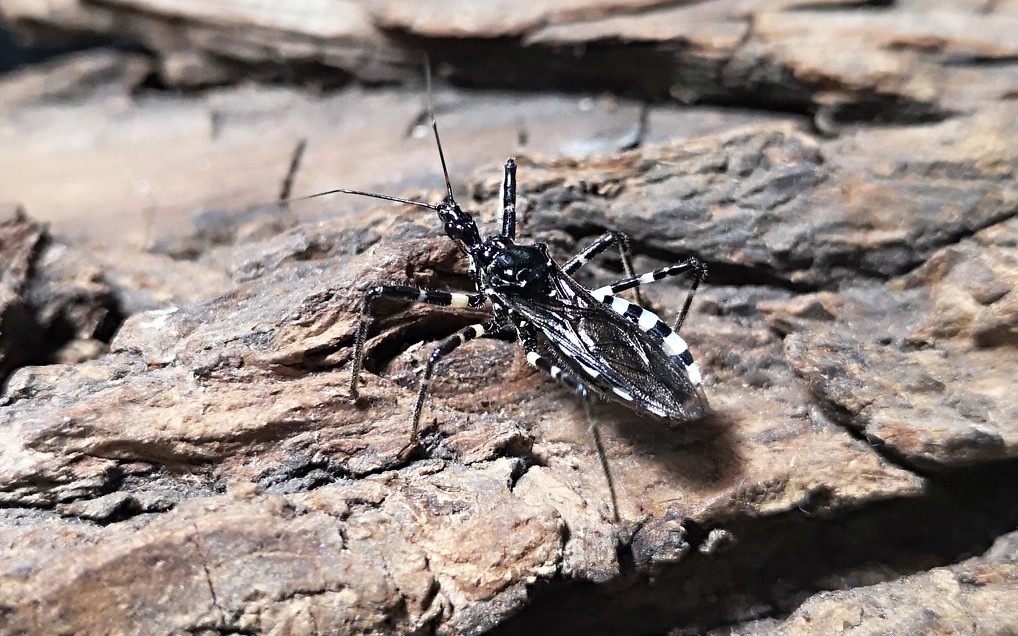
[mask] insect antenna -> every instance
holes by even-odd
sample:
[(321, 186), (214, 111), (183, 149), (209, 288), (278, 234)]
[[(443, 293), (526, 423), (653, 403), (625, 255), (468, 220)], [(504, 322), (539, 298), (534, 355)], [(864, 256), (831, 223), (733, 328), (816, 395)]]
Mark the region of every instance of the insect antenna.
[(454, 202), (454, 197), (449, 174), (440, 138), (432, 100), (432, 88), (431, 67), (429, 59), (426, 56), (424, 67), (427, 99), (426, 104), (428, 114), (430, 117), (433, 131), (442, 167), (445, 184), (447, 188), (447, 201)]
[(445, 182), (447, 189), (447, 200), (453, 203), (454, 199), (453, 192), (449, 175), (438, 131), (437, 122), (432, 113), (432, 126), (437, 145)]
[(310, 195), (282, 200), (280, 204), (287, 204), (293, 202), (306, 200), (339, 193), (350, 194), (412, 205), (433, 210), (438, 210), (437, 206), (423, 202), (392, 196), (341, 188), (321, 192)]
[[(417, 206), (437, 211), (440, 207), (425, 202), (412, 200), (399, 197), (343, 188), (333, 189), (301, 197), (288, 198), (289, 189), (292, 185), (292, 176), (289, 176), (284, 187), (283, 195), (279, 201), (280, 205), (286, 206), (290, 203), (340, 193), (367, 197)], [(455, 203), (451, 182), (438, 131), (437, 122), (432, 103), (431, 74), (429, 61), (425, 57), (425, 75), (427, 91), (427, 112), (430, 117), (442, 167), (447, 192), (446, 201)], [(292, 163), (298, 162), (304, 151), (305, 142), (301, 141)]]

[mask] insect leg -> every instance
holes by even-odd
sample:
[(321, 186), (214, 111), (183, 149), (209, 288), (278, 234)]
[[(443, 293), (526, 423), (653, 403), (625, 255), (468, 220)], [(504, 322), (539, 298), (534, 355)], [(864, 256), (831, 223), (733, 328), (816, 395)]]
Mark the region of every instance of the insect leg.
[(434, 368), (438, 361), (466, 342), (489, 334), (494, 336), (498, 334), (499, 329), (496, 322), (492, 321), (485, 324), (477, 324), (466, 327), (445, 340), (436, 348), (432, 352), (429, 357), (423, 374), (421, 378), (413, 413), (410, 443), (408, 447), (414, 445), (417, 440), (420, 420), (429, 383), (433, 374)]
[(484, 294), (471, 294), (424, 290), (412, 287), (399, 285), (379, 285), (369, 289), (364, 295), (355, 341), (351, 370), (350, 397), (355, 400), (358, 398), (359, 375), (363, 365), (364, 347), (367, 337), (370, 309), (373, 302), (376, 298), (383, 296), (422, 302), (435, 305), (462, 308), (466, 307), (475, 308), (480, 307), (487, 298)]
[(595, 447), (609, 489), (612, 518), (616, 523), (619, 519), (616, 490), (598, 426), (591, 411), (591, 391), (581, 380), (567, 371), (562, 369), (535, 351), (535, 343), (533, 339), (523, 335), (523, 341), (527, 351), (527, 361), (536, 368), (548, 374), (553, 378), (574, 390), (582, 399), (589, 429), (593, 438)]
[[(582, 251), (564, 264), (561, 270), (567, 274), (572, 274), (597, 255), (603, 252), (612, 246), (617, 245), (619, 250), (624, 272), (627, 278), (635, 278), (635, 272), (632, 265), (629, 237), (624, 233), (616, 231), (608, 231), (601, 236)], [(643, 304), (639, 291), (634, 289), (634, 294), (637, 304)]]
[(502, 228), (502, 236), (511, 239), (515, 239), (516, 227), (516, 163), (514, 158), (509, 158), (505, 164), (502, 188), (503, 209)]
[(700, 284), (707, 274), (707, 265), (694, 256), (684, 261), (637, 276), (631, 276), (607, 286), (594, 290), (594, 296), (602, 299), (608, 294), (612, 295), (669, 277), (678, 275), (693, 270), (693, 279), (683, 306), (672, 330), (678, 332), (682, 325), (690, 308), (694, 296)]

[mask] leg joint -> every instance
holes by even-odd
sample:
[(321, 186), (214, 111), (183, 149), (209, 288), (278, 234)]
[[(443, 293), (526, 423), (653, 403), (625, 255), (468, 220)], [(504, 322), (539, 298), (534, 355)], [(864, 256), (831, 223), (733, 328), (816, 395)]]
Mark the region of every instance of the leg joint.
[(630, 241), (628, 235), (618, 230), (610, 230), (605, 233), (604, 238), (609, 241), (614, 242), (623, 246), (628, 246)]

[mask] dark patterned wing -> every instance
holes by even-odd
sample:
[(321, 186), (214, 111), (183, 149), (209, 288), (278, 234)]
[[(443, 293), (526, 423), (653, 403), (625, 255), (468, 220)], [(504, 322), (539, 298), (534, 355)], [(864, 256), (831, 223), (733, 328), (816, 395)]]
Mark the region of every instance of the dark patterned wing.
[(507, 303), (539, 332), (543, 343), (563, 368), (569, 370), (597, 392), (634, 408), (648, 411), (656, 415), (679, 420), (695, 420), (706, 414), (707, 402), (700, 385), (692, 381), (685, 362), (678, 356), (667, 353), (660, 339), (642, 329), (634, 322), (616, 313), (570, 279), (563, 277), (562, 287), (569, 301), (554, 297), (546, 298), (506, 297)]

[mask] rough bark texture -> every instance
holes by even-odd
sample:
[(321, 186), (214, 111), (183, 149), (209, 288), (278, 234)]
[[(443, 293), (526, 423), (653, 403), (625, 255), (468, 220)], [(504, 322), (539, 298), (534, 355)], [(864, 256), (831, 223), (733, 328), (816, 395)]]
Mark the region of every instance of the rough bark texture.
[[(0, 79), (0, 181), (0, 339), (0, 633), (711, 633), (726, 634), (1008, 633), (1015, 631), (1018, 405), (1013, 389), (1018, 338), (1018, 73), (1014, 64), (1018, 7), (1008, 2), (536, 2), (292, 2), (153, 0), (0, 0), (0, 11), (21, 37), (48, 45), (86, 40), (137, 46), (86, 50), (16, 71)], [(442, 79), (434, 98), (457, 193), (487, 233), (499, 229), (501, 161), (518, 155), (522, 235), (547, 241), (560, 261), (609, 228), (630, 234), (641, 272), (696, 253), (711, 269), (683, 331), (704, 372), (713, 414), (693, 424), (668, 423), (606, 403), (596, 408), (616, 482), (622, 522), (611, 523), (605, 482), (579, 401), (528, 366), (517, 344), (475, 341), (441, 363), (427, 403), (420, 446), (405, 454), (418, 372), (436, 340), (485, 315), (395, 302), (376, 303), (360, 402), (349, 400), (349, 362), (363, 291), (381, 281), (457, 290), (470, 282), (456, 248), (427, 212), (341, 197), (271, 206), (278, 199), (341, 186), (435, 201), (442, 175), (424, 117), (419, 67), (425, 51)], [(686, 296), (682, 280), (645, 288), (649, 305), (670, 318)], [(619, 277), (619, 260), (609, 254), (578, 275), (592, 286)], [(237, 84), (251, 78), (283, 80), (275, 86)]]

